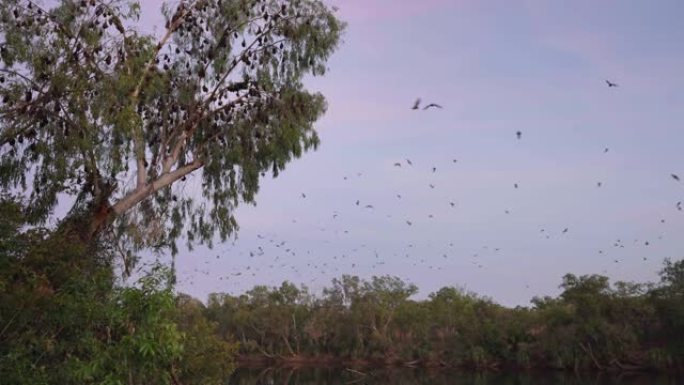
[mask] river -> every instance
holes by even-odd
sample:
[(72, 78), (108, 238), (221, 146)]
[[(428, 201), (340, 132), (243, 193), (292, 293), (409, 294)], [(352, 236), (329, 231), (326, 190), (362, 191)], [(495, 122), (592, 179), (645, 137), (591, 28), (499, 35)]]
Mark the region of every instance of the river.
[(238, 369), (230, 379), (229, 385), (348, 385), (354, 384), (365, 385), (527, 385), (684, 385), (684, 378), (662, 375), (621, 373), (623, 374), (593, 373), (561, 373), (557, 372), (511, 373), (471, 373), (445, 370), (433, 371), (406, 369), (362, 369), (358, 371), (347, 369), (303, 369), (268, 368), (264, 369)]

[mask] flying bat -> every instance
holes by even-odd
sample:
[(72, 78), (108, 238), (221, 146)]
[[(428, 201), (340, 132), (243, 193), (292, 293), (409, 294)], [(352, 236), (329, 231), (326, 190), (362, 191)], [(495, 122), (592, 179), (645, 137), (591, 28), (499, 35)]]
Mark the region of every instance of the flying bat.
[(431, 103), (427, 105), (422, 109), (425, 110), (426, 110), (433, 107), (436, 108), (442, 109), (443, 107), (440, 105), (435, 103)]
[(421, 102), (421, 98), (417, 98), (412, 108), (414, 110), (418, 110)]

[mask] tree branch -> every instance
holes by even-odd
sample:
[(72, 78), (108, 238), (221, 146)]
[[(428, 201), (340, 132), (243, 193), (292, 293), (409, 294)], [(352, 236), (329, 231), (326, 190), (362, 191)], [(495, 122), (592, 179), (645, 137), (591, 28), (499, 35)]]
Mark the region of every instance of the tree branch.
[[(184, 19), (191, 11), (194, 5), (182, 8), (176, 11), (177, 18), (170, 23), (166, 33), (158, 43), (152, 56), (148, 61), (138, 82), (131, 95), (131, 103), (135, 106), (145, 81), (149, 75), (156, 67), (155, 60), (163, 47), (168, 41), (176, 30), (182, 23)], [(145, 165), (145, 155), (143, 134), (141, 128), (136, 128), (134, 135), (134, 139), (136, 150), (137, 184), (136, 190), (141, 189), (146, 185), (147, 173)], [(164, 172), (168, 172), (170, 168), (164, 167)]]
[(171, 184), (186, 175), (204, 166), (204, 162), (198, 158), (194, 160), (190, 163), (171, 172), (162, 173), (158, 178), (148, 184), (138, 187), (126, 195), (112, 206), (111, 211), (117, 216), (124, 213), (138, 203), (147, 198), (159, 190)]
[(133, 101), (136, 101), (140, 93), (145, 80), (151, 71), (156, 67), (155, 60), (163, 47), (168, 41), (176, 30), (182, 23), (184, 19), (191, 11), (191, 9), (195, 6), (194, 4), (185, 8), (184, 6), (182, 10), (177, 10), (174, 16), (179, 16), (170, 23), (165, 35), (160, 40), (156, 46), (154, 53), (147, 63), (146, 67), (135, 88), (131, 96)]

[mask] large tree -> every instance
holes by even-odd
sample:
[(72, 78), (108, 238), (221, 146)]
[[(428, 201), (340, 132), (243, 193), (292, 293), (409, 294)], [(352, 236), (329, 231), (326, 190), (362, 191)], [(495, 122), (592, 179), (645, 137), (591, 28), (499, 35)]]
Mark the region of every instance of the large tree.
[(175, 240), (185, 236), (189, 243), (210, 243), (217, 234), (224, 240), (237, 227), (233, 212), (239, 201), (253, 201), (261, 175), (280, 172), (290, 160), (319, 143), (313, 125), (327, 107), (322, 95), (305, 91), (302, 81), (307, 74), (323, 75), (327, 59), (337, 46), (344, 26), (329, 8), (317, 0), (183, 0), (161, 7), (166, 20), (160, 38), (139, 32), (139, 4), (135, 1), (111, 0), (60, 0), (41, 5), (32, 0), (0, 0), (0, 190), (20, 194), (29, 208), (25, 214), (34, 225), (47, 221), (57, 204), (74, 203), (61, 224), (88, 243), (103, 234), (115, 234), (140, 246), (170, 246), (175, 250)]

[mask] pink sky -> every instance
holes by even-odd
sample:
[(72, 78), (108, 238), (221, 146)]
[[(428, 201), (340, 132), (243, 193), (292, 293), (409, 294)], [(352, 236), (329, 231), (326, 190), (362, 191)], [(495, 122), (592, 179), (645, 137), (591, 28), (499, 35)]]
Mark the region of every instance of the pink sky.
[(415, 16), (443, 8), (453, 7), (458, 4), (470, 2), (463, 0), (432, 0), (410, 1), (384, 0), (338, 0), (327, 2), (338, 7), (342, 18), (352, 23), (363, 22), (387, 22), (392, 21), (397, 22)]
[[(666, 0), (656, 3), (633, 0), (616, 1), (330, 0), (348, 26), (341, 48), (331, 59), (326, 76), (306, 83), (327, 97), (330, 112), (318, 123), (323, 141), (319, 150), (292, 162), (277, 179), (264, 181), (257, 207), (241, 207), (236, 216), (242, 227), (235, 245), (220, 245), (213, 251), (182, 252), (177, 260), (184, 284), (179, 289), (202, 299), (211, 291), (241, 292), (256, 284), (280, 284), (284, 279), (318, 288), (341, 274), (399, 276), (418, 284), (422, 297), (444, 285), (465, 286), (507, 304), (526, 304), (532, 294), (555, 294), (563, 273), (607, 273), (613, 280), (654, 280), (664, 257), (681, 257), (684, 217), (673, 205), (684, 198), (684, 189), (669, 178), (672, 171), (684, 176), (684, 130), (682, 55), (684, 1)], [(417, 96), (443, 104), (444, 110), (410, 111), (410, 107)], [(160, 2), (143, 2), (145, 29), (151, 31)], [(650, 240), (652, 245), (612, 250), (614, 238)], [(298, 251), (295, 258), (256, 236), (264, 233)], [(237, 271), (246, 273), (227, 282), (218, 278)], [(376, 207), (366, 211), (354, 205), (357, 199)], [(373, 267), (374, 250), (387, 264)], [(249, 256), (260, 245), (266, 252), (261, 258)], [(618, 89), (607, 89), (604, 78), (621, 84)], [(540, 227), (554, 233), (550, 240), (540, 236)], [(484, 252), (484, 246), (501, 248), (499, 253)], [(472, 254), (479, 254), (480, 269), (472, 263)], [(452, 198), (460, 205), (452, 210), (448, 203)], [(514, 138), (517, 130), (524, 132), (521, 141)], [(558, 233), (567, 226), (572, 230), (563, 236)], [(599, 259), (597, 250), (611, 250)], [(410, 217), (415, 223), (410, 227), (403, 221)], [(403, 159), (414, 160), (410, 169)], [(208, 269), (204, 276), (194, 269)]]

